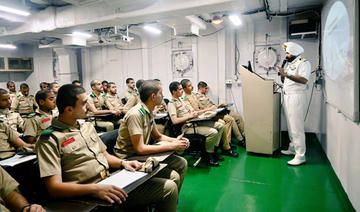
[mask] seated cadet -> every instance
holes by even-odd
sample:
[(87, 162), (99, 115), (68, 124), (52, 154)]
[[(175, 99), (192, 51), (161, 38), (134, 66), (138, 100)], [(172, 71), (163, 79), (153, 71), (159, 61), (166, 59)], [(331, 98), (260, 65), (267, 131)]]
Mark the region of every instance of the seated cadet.
[(74, 80), (73, 79), (72, 84), (78, 86), (82, 86), (81, 82), (78, 80)]
[(13, 81), (8, 81), (7, 83), (7, 87), (9, 91), (10, 97), (10, 101), (12, 102), (13, 100), (17, 95), (15, 84), (15, 82)]
[[(125, 96), (126, 104), (124, 105), (125, 111), (124, 111), (125, 113), (137, 104), (140, 100), (138, 91), (135, 87), (135, 82), (133, 78), (129, 78), (125, 80), (128, 87), (127, 91), (125, 92)], [(138, 84), (140, 87), (142, 80), (138, 80)]]
[[(152, 113), (155, 106), (160, 104), (163, 98), (162, 89), (159, 83), (153, 80), (146, 80), (139, 89), (141, 102), (131, 109), (128, 112), (122, 120), (119, 130), (119, 133), (116, 144), (114, 148), (114, 154), (120, 158), (127, 158), (134, 155), (145, 155), (174, 150), (184, 151), (189, 145), (188, 140), (182, 138), (182, 135), (175, 139), (165, 136), (158, 132)], [(180, 176), (180, 182), (178, 182), (178, 190), (180, 193), (181, 186), (184, 179), (187, 168), (187, 161), (181, 157), (172, 155), (162, 162), (169, 165), (156, 176), (157, 177), (174, 179), (174, 181), (178, 181)], [(156, 145), (149, 145), (150, 135), (157, 141), (162, 141)]]
[[(236, 138), (239, 142), (238, 145), (241, 146), (245, 146), (245, 139), (244, 126), (244, 122), (241, 116), (241, 115), (231, 111), (229, 115), (235, 119), (236, 125), (233, 125), (233, 132)], [(196, 94), (199, 100), (201, 107), (207, 108), (209, 107), (216, 106), (210, 99), (207, 95), (209, 88), (206, 82), (200, 81), (198, 84), (198, 91)]]
[[(118, 110), (115, 110), (110, 103), (106, 100), (105, 95), (100, 92), (103, 92), (103, 88), (101, 82), (98, 80), (92, 80), (90, 84), (93, 91), (88, 97), (89, 101), (89, 111), (93, 113), (92, 114), (96, 115), (111, 114), (118, 116), (122, 113)], [(115, 119), (114, 122), (108, 121), (106, 121), (101, 119), (95, 121), (96, 126), (105, 128), (107, 132), (114, 130), (114, 123), (118, 124), (119, 124), (119, 119)], [(108, 110), (104, 110), (103, 107), (106, 107), (110, 109)]]
[(0, 89), (0, 120), (1, 120), (6, 124), (16, 131), (23, 131), (24, 120), (21, 118), (20, 114), (9, 110), (10, 106), (10, 96), (6, 90), (1, 88)]
[[(170, 91), (173, 97), (168, 104), (168, 110), (171, 120), (173, 124), (183, 124), (182, 128), (182, 132), (186, 134), (194, 134), (194, 129), (192, 124), (185, 124), (185, 122), (198, 116), (198, 112), (194, 111), (194, 109), (189, 105), (185, 103), (181, 97), (183, 94), (183, 88), (179, 82), (172, 82), (169, 86)], [(218, 160), (217, 156), (214, 151), (215, 146), (220, 143), (222, 133), (224, 129), (224, 125), (218, 122), (209, 121), (205, 122), (199, 122), (196, 127), (196, 133), (206, 136), (206, 151), (208, 154), (207, 162), (209, 166), (219, 166)]]
[(85, 118), (89, 106), (87, 102), (88, 100), (84, 88), (70, 84), (62, 86), (59, 90), (57, 100), (57, 104), (60, 113), (58, 118), (52, 120), (52, 124), (47, 131), (44, 131), (37, 142), (36, 148), (41, 178), (43, 178), (46, 188), (52, 198), (68, 198), (92, 195), (96, 197), (107, 201), (111, 203), (123, 204), (125, 206), (156, 204), (157, 211), (162, 211), (167, 212), (176, 211), (176, 206), (178, 194), (176, 184), (170, 180), (154, 177), (144, 183), (128, 194), (121, 189), (113, 185), (95, 184), (110, 175), (107, 169), (112, 168), (118, 169), (122, 167), (130, 171), (134, 171), (140, 169), (142, 164), (137, 161), (125, 161), (111, 155), (106, 151), (106, 147), (97, 134), (94, 127), (91, 123), (87, 122), (81, 124), (76, 120)]
[(40, 85), (40, 90), (49, 90), (49, 83), (45, 82), (41, 82)]
[(51, 120), (59, 114), (53, 114), (53, 109), (56, 107), (55, 96), (52, 91), (48, 90), (41, 90), (36, 93), (35, 98), (37, 103), (39, 107), (36, 111), (36, 112), (29, 115), (24, 124), (24, 140), (28, 143), (35, 143), (38, 137), (39, 135), (40, 137), (41, 132), (47, 128), (51, 125)]
[(18, 133), (0, 120), (0, 159), (4, 159), (12, 156), (16, 154), (17, 148), (24, 147), (32, 149), (34, 149), (35, 145), (26, 143), (20, 138)]
[(37, 105), (33, 95), (29, 95), (29, 87), (26, 83), (22, 83), (20, 86), (20, 91), (12, 102), (11, 106), (11, 110), (15, 111), (15, 110), (19, 112), (22, 115), (27, 115), (34, 112), (34, 106), (36, 109)]
[[(156, 105), (152, 113), (154, 114), (161, 113), (166, 113), (168, 112), (166, 103), (165, 103), (164, 99), (163, 99), (160, 105)], [(167, 119), (161, 119), (162, 123), (157, 123), (160, 121), (157, 121), (156, 126), (158, 130), (161, 134), (166, 134), (167, 135), (168, 131), (165, 133), (165, 130), (167, 126)], [(156, 81), (162, 86), (161, 83), (162, 82), (158, 79), (153, 79)]]
[[(200, 112), (198, 113), (203, 113), (207, 111), (211, 111), (216, 109), (216, 106), (212, 106), (207, 108), (200, 107), (200, 103), (195, 93), (193, 93), (192, 94), (193, 88), (191, 81), (187, 79), (183, 79), (181, 82), (184, 91), (184, 96), (183, 98), (185, 102), (191, 105), (194, 110)], [(223, 143), (222, 148), (222, 154), (234, 157), (238, 157), (238, 153), (237, 153), (232, 150), (230, 145), (231, 141), (231, 136), (232, 126), (236, 124), (234, 119), (230, 116), (227, 115), (222, 119), (217, 120), (220, 121), (225, 124), (224, 129), (224, 131), (222, 135), (222, 139)], [(218, 149), (215, 149), (215, 153), (216, 151)]]
[(108, 92), (107, 85), (108, 85), (108, 81), (105, 80), (101, 82), (101, 83), (103, 87), (103, 92), (102, 92), (105, 96)]
[(50, 82), (49, 88), (54, 94), (56, 98), (59, 89), (60, 87), (60, 85), (56, 82), (52, 82), (51, 84)]
[(123, 113), (124, 107), (124, 106), (121, 100), (117, 95), (117, 87), (114, 82), (109, 82), (107, 85), (107, 89), (108, 91), (105, 97), (105, 98), (108, 102), (114, 109), (119, 111)]
[(29, 204), (29, 203), (18, 191), (18, 182), (11, 177), (1, 166), (0, 168), (0, 211), (3, 212), (17, 211), (22, 212), (45, 212), (45, 208), (44, 210), (41, 205), (33, 204)]

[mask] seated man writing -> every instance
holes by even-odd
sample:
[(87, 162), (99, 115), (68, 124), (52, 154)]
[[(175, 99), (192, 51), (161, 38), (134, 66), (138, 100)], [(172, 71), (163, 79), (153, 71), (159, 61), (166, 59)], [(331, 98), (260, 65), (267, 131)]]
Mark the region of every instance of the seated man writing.
[(37, 142), (36, 149), (40, 171), (40, 175), (43, 179), (46, 187), (51, 197), (56, 198), (70, 198), (88, 195), (94, 196), (112, 203), (122, 204), (125, 207), (137, 206), (142, 205), (155, 204), (157, 211), (176, 211), (176, 206), (178, 194), (177, 187), (173, 181), (161, 178), (152, 178), (128, 194), (118, 187), (111, 185), (95, 184), (110, 175), (107, 169), (112, 168), (118, 169), (122, 167), (128, 170), (133, 171), (138, 170), (143, 165), (136, 161), (125, 161), (111, 155), (106, 151), (106, 147), (98, 136), (93, 125), (88, 122), (80, 124), (76, 121), (85, 117), (89, 106), (85, 90), (81, 87), (70, 84), (60, 87), (57, 97), (57, 104), (59, 111), (59, 118), (53, 119), (51, 127), (44, 131)]
[[(177, 138), (171, 138), (160, 133), (159, 132), (156, 126), (152, 112), (154, 110), (155, 106), (161, 104), (163, 97), (161, 85), (156, 81), (152, 80), (148, 80), (143, 83), (139, 90), (141, 102), (129, 110), (126, 114), (120, 125), (118, 138), (114, 150), (115, 155), (121, 158), (126, 158), (135, 154), (144, 155), (174, 150), (184, 151), (189, 145), (189, 141), (181, 136)], [(180, 191), (182, 183), (184, 179), (187, 168), (187, 161), (181, 157), (172, 155), (162, 162), (168, 164), (168, 166), (158, 174), (155, 176), (173, 179), (178, 185), (178, 191)], [(162, 141), (154, 145), (149, 145), (150, 135), (157, 141)]]

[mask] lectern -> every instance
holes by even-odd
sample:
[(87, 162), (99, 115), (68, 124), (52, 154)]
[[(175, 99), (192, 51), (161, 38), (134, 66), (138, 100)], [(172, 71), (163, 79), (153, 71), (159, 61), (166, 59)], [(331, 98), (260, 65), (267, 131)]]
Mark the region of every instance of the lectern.
[(267, 154), (271, 154), (280, 147), (280, 101), (281, 97), (279, 93), (274, 92), (274, 81), (271, 79), (265, 79), (255, 73), (251, 72), (240, 65), (240, 76), (242, 84), (243, 104), (243, 108), (245, 124), (246, 148), (247, 152)]

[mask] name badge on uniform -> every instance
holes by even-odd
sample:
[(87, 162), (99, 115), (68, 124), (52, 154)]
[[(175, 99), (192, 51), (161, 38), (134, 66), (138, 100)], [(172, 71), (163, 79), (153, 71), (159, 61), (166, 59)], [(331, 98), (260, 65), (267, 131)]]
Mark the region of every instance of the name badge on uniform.
[(75, 141), (75, 139), (76, 138), (72, 137), (63, 142), (62, 143), (61, 145), (64, 147), (71, 143)]
[(178, 108), (179, 109), (184, 105), (179, 105)]
[(93, 102), (96, 104), (100, 102), (98, 101)]
[(51, 120), (50, 118), (45, 118), (47, 119), (43, 119), (42, 122), (43, 123), (47, 122)]

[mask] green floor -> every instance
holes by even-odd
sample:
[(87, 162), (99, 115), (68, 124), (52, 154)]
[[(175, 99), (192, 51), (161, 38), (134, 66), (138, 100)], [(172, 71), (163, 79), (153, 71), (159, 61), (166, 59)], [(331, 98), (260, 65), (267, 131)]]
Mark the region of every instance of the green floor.
[[(315, 136), (311, 134), (307, 136), (307, 164), (299, 167), (290, 167), (286, 163), (292, 157), (280, 155), (276, 157), (269, 157), (249, 154), (242, 148), (237, 149), (240, 155), (240, 158), (235, 158), (225, 157), (225, 161), (221, 163), (221, 167), (208, 167), (204, 166), (197, 168), (189, 167), (179, 199), (178, 212), (221, 211), (313, 211), (355, 211), (350, 202)], [(287, 134), (283, 137), (287, 138)]]

